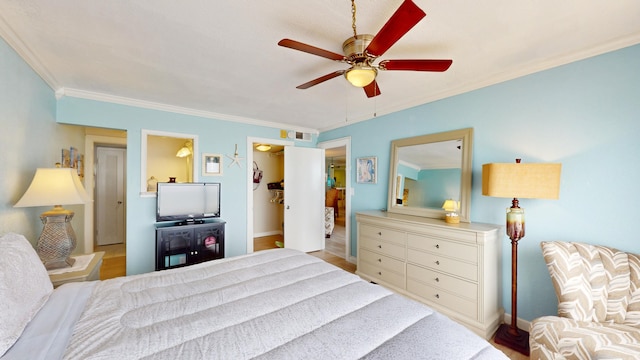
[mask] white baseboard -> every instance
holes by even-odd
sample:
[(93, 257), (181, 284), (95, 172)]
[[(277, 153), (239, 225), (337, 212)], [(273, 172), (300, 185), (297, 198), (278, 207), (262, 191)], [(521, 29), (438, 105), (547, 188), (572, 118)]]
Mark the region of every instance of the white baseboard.
[[(524, 330), (528, 332), (530, 331), (530, 322), (522, 319), (518, 317), (516, 324), (518, 328)], [(507, 324), (511, 324), (511, 319), (512, 319), (510, 314), (505, 313), (503, 319), (504, 323)]]

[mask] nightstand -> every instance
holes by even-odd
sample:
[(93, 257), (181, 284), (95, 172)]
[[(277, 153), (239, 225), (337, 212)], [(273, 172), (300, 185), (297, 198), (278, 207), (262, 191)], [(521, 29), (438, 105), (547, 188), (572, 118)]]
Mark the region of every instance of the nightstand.
[(95, 252), (93, 257), (89, 263), (84, 269), (57, 274), (51, 274), (52, 271), (49, 271), (49, 276), (54, 287), (55, 288), (65, 283), (74, 282), (91, 281), (100, 279), (100, 270), (102, 263), (104, 252)]

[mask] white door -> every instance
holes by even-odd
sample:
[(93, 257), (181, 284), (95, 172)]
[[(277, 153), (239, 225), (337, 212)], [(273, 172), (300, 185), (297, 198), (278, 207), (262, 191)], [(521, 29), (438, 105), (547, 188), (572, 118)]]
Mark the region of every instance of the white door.
[(284, 171), (285, 175), (284, 228), (284, 241), (285, 247), (307, 252), (322, 250), (324, 246), (324, 149), (308, 148), (285, 146)]
[(126, 149), (122, 148), (96, 147), (96, 185), (95, 208), (96, 232), (95, 236), (97, 245), (105, 245), (123, 243), (125, 242), (125, 181), (126, 177), (125, 168)]

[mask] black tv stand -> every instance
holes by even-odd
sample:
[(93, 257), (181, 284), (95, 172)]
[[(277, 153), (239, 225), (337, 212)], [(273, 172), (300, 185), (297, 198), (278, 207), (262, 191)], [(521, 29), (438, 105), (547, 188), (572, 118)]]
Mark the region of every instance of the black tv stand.
[(190, 265), (210, 260), (224, 258), (224, 245), (225, 221), (219, 219), (207, 220), (200, 219), (192, 221), (186, 221), (163, 223), (156, 223), (156, 270), (161, 270)]

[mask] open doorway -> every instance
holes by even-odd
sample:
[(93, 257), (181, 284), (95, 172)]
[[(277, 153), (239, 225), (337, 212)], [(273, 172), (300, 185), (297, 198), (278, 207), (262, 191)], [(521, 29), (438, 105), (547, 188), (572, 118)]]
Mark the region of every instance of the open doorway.
[[(248, 213), (247, 232), (250, 237), (247, 242), (247, 252), (255, 252), (255, 238), (264, 233), (277, 233), (282, 232), (283, 239), (271, 242), (271, 246), (290, 248), (310, 253), (316, 251), (323, 250), (324, 243), (324, 149), (292, 146), (293, 144), (280, 144), (272, 140), (257, 140), (249, 137), (250, 146), (247, 150), (247, 166), (253, 166), (253, 171), (249, 171), (247, 205)], [(272, 153), (268, 156), (285, 157), (280, 163), (283, 167), (281, 172), (274, 171), (267, 164), (267, 159), (263, 157), (260, 161), (256, 150), (257, 144), (270, 145), (273, 149), (274, 145), (284, 145), (284, 152), (279, 155)], [(258, 223), (272, 217), (277, 221), (265, 229), (258, 228)], [(268, 191), (268, 195), (261, 200), (255, 195), (262, 189)], [(262, 180), (256, 187), (256, 171), (261, 171)], [(259, 212), (261, 206), (269, 208), (261, 216)]]
[(325, 187), (325, 251), (345, 259), (347, 258), (346, 245), (346, 231), (345, 227), (346, 211), (345, 201), (346, 197), (346, 146), (325, 149), (326, 182)]
[[(123, 219), (126, 219), (126, 180), (126, 155), (127, 131), (87, 127), (85, 139), (85, 187), (87, 191), (94, 199), (93, 206), (85, 206), (84, 245), (86, 253), (97, 251), (105, 251), (101, 273), (101, 278), (109, 278), (126, 275), (126, 223)], [(123, 183), (120, 187), (111, 187), (116, 192), (106, 192), (97, 197), (96, 177), (98, 173), (105, 173), (105, 171), (99, 169), (98, 152), (99, 147), (109, 153), (114, 150), (122, 163), (117, 165), (120, 170)], [(112, 234), (121, 234), (121, 236), (115, 236), (118, 240), (107, 240), (106, 242), (116, 242), (117, 244), (102, 246), (98, 246), (96, 234), (98, 227), (98, 222), (96, 218), (106, 213), (98, 209), (106, 210), (122, 210), (121, 222), (117, 228), (113, 226), (108, 228), (115, 230)], [(102, 164), (110, 163), (114, 159), (110, 155), (108, 160), (102, 158)], [(106, 203), (112, 203), (109, 208)], [(106, 172), (113, 175), (113, 171)]]
[(253, 223), (254, 251), (257, 251), (279, 247), (284, 247), (284, 146), (275, 144), (253, 143), (252, 165), (253, 187)]
[[(350, 214), (350, 195), (351, 191), (350, 182), (350, 138), (343, 138), (319, 143), (318, 147), (325, 149), (325, 213), (327, 214), (325, 235), (325, 251), (344, 259), (349, 262), (355, 263), (355, 257), (351, 257)], [(330, 221), (333, 215), (333, 223)]]
[[(284, 221), (284, 205), (283, 200), (284, 192), (279, 189), (269, 189), (269, 183), (279, 182), (284, 179), (284, 146), (293, 145), (293, 141), (248, 137), (247, 142), (247, 166), (254, 171), (248, 171), (248, 182), (251, 186), (247, 187), (247, 253), (265, 249), (279, 247), (275, 242), (283, 243), (284, 239), (283, 219)], [(264, 145), (263, 151), (256, 149), (260, 145)], [(258, 179), (254, 178), (254, 174), (261, 174)]]

